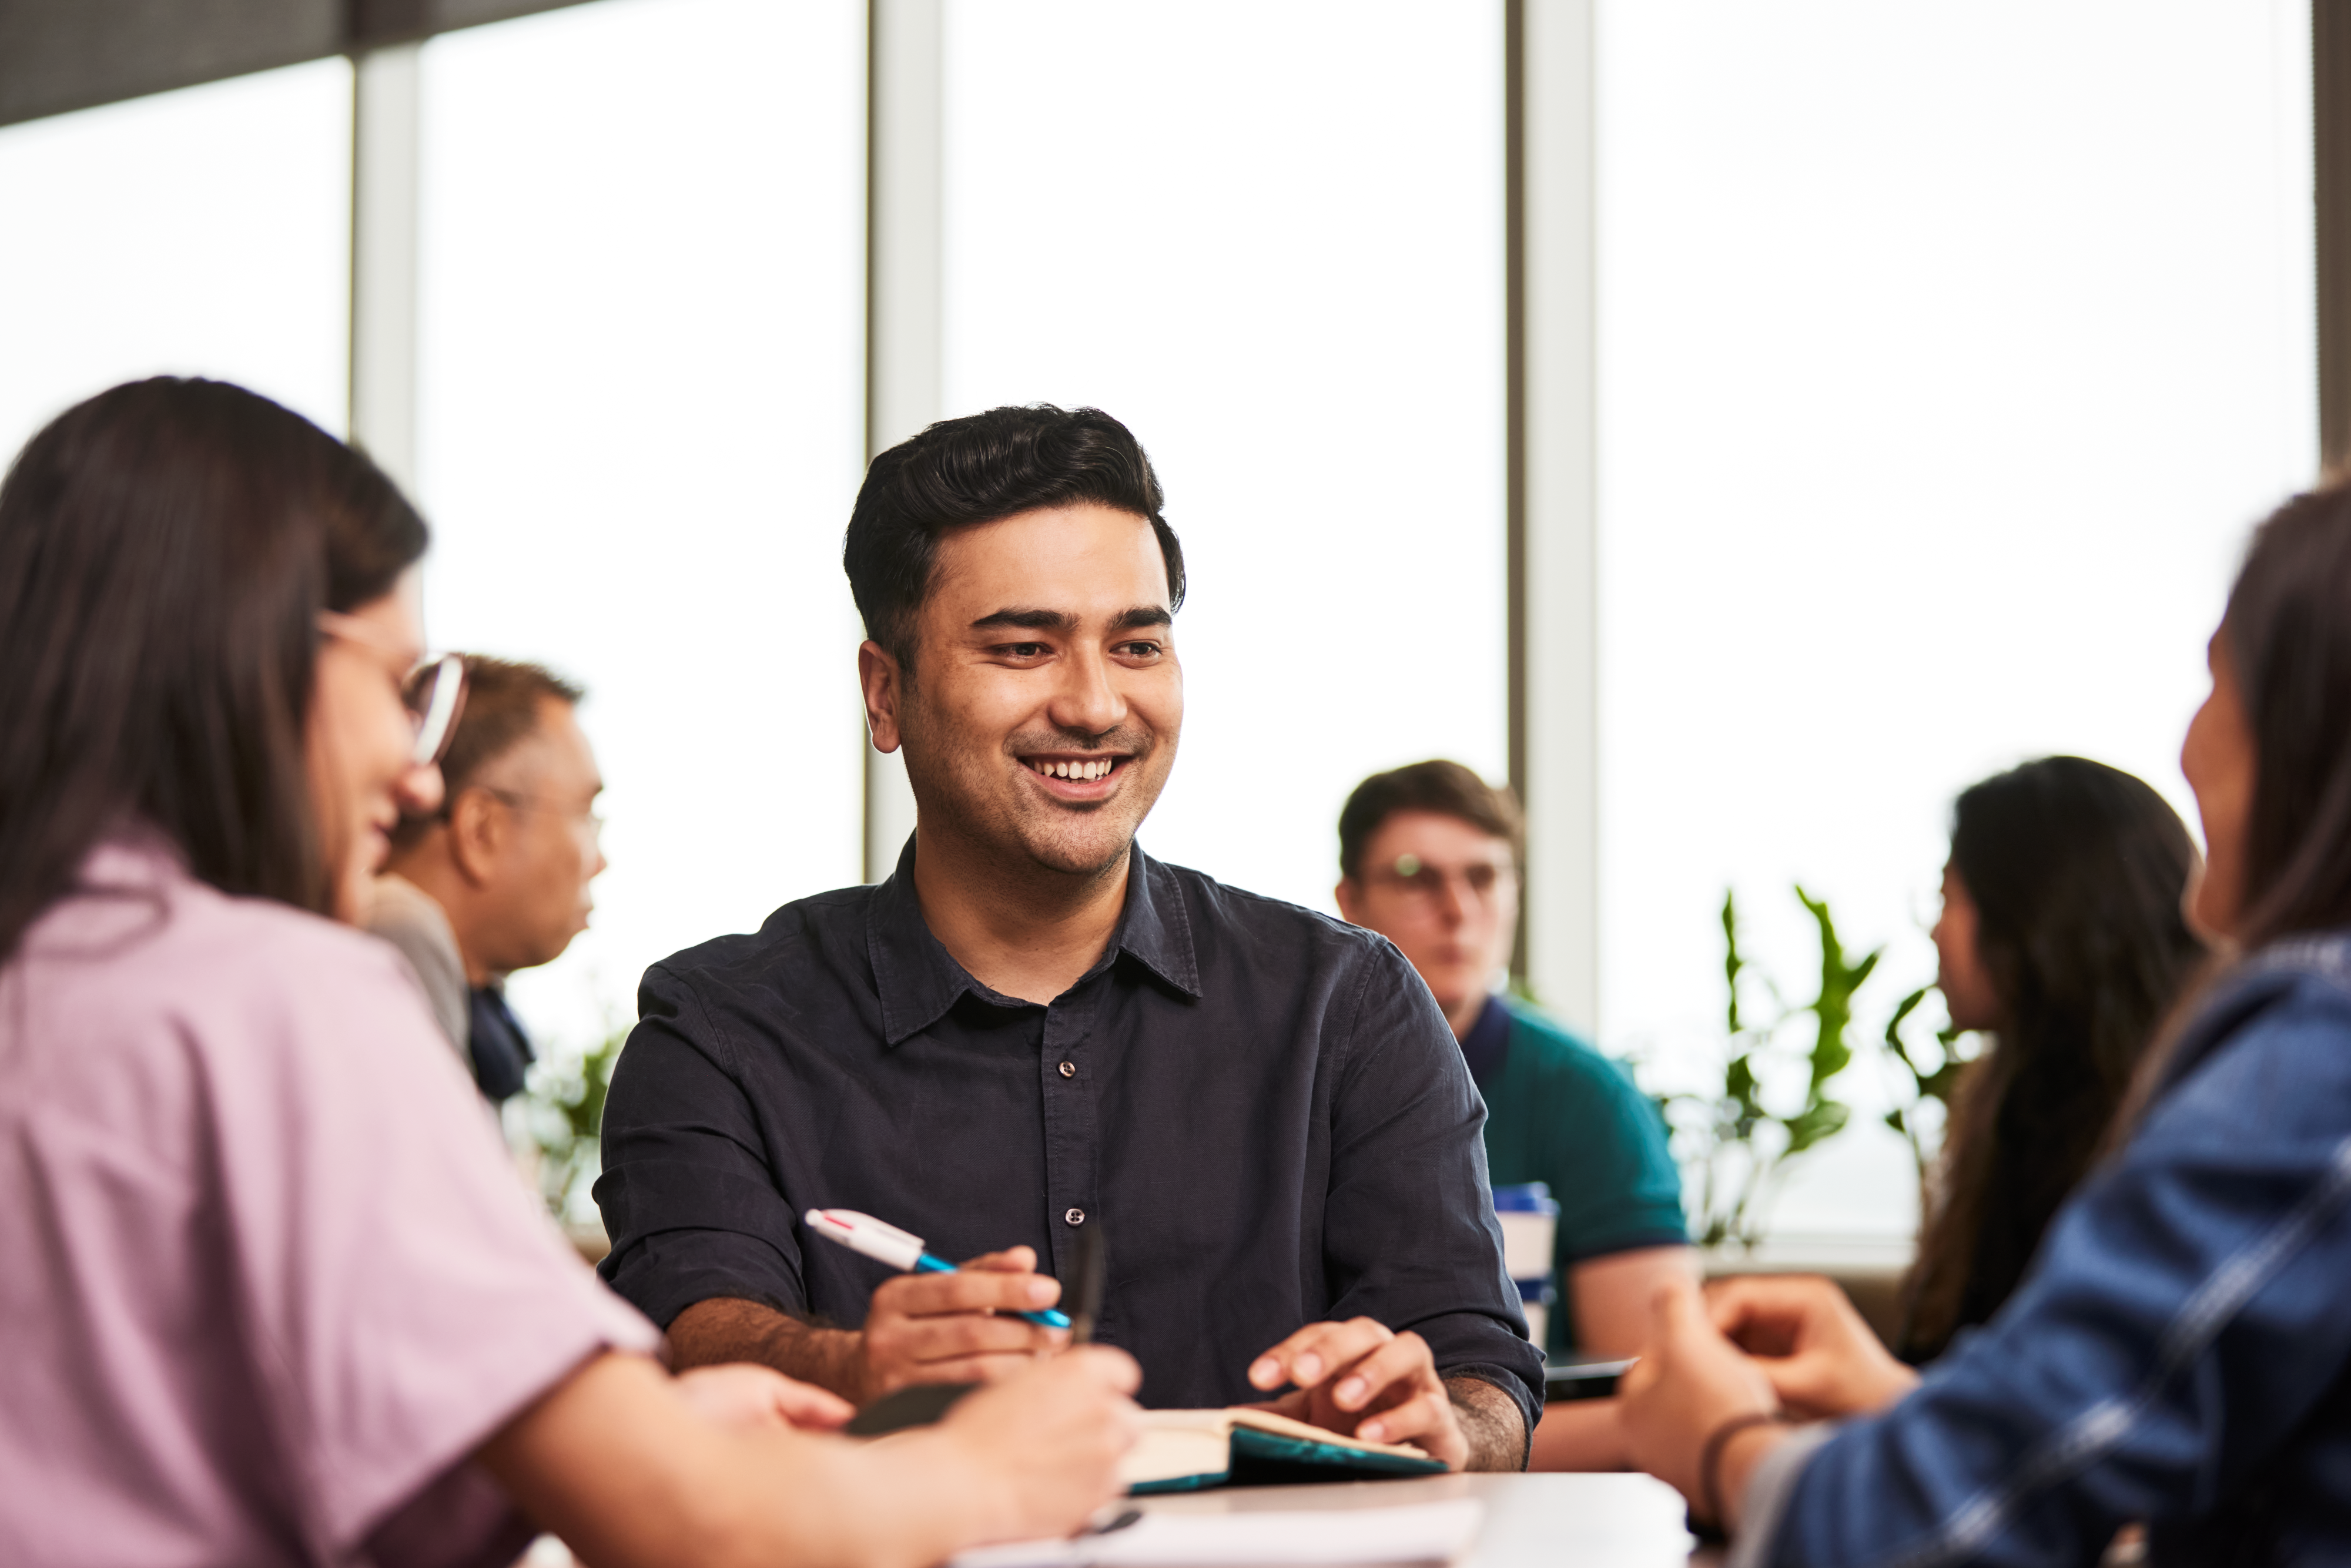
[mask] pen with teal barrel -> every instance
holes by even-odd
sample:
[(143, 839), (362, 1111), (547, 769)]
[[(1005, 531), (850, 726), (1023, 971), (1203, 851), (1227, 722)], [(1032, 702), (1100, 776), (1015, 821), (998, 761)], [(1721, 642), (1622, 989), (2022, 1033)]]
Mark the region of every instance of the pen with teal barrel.
[[(923, 1239), (856, 1210), (810, 1208), (802, 1218), (810, 1232), (903, 1271), (955, 1272), (957, 1267), (925, 1251)], [(1070, 1329), (1071, 1318), (1056, 1309), (1019, 1312), (1017, 1315), (1029, 1322), (1050, 1329)]]

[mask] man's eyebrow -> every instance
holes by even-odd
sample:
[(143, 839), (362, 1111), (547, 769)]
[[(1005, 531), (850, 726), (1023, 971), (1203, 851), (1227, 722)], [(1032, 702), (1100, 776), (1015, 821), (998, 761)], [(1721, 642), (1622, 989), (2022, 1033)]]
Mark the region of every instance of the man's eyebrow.
[[(1002, 609), (971, 622), (971, 630), (1008, 628), (1036, 631), (1071, 632), (1079, 627), (1079, 617), (1069, 612), (1044, 609)], [(1171, 613), (1163, 606), (1143, 605), (1125, 610), (1113, 618), (1109, 628), (1114, 632), (1172, 625)]]
[(1041, 609), (1003, 609), (972, 622), (970, 629), (1008, 628), (1041, 631), (1069, 631), (1076, 626), (1076, 617), (1062, 612)]

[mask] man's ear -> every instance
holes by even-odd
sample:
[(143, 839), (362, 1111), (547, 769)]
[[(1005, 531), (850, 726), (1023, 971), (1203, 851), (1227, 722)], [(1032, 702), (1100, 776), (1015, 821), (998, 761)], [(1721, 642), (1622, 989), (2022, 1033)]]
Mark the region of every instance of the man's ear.
[(900, 726), (900, 706), (904, 691), (904, 675), (898, 660), (877, 643), (868, 640), (861, 645), (858, 654), (860, 677), (871, 741), (876, 750), (884, 754), (897, 750), (904, 740)]
[(1334, 888), (1334, 898), (1343, 917), (1350, 924), (1363, 926), (1366, 924), (1359, 915), (1360, 889), (1353, 877), (1343, 877)]
[(446, 831), (450, 860), (467, 884), (477, 888), (486, 885), (491, 878), (507, 828), (507, 814), (499, 809), (500, 802), (486, 789), (470, 787), (461, 789), (448, 804)]

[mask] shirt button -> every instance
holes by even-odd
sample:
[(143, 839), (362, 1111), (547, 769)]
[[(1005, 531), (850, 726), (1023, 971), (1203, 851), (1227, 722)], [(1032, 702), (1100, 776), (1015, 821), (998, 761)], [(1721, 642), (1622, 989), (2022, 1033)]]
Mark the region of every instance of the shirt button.
[(1081, 1225), (1085, 1218), (1084, 1212), (1081, 1208), (1072, 1207), (1067, 1210), (1064, 1217), (1067, 1223), (1073, 1227)]
[(1066, 1079), (1073, 1078), (1077, 1071), (1073, 1063), (1064, 1060), (1059, 1065), (1058, 1070), (1061, 1075)]

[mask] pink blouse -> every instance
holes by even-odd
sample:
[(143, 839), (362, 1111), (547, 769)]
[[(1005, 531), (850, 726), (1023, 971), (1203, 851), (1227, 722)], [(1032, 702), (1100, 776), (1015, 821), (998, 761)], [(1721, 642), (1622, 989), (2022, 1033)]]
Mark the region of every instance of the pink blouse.
[(512, 1173), (398, 955), (371, 937), (274, 903), (230, 898), (193, 879), (166, 849), (116, 843), (92, 855), (81, 891), (45, 914), (0, 975), (0, 1563), (455, 1565), (510, 1560), (528, 1531), (469, 1453), (600, 1349), (652, 1352), (660, 1335), (581, 1264)]

